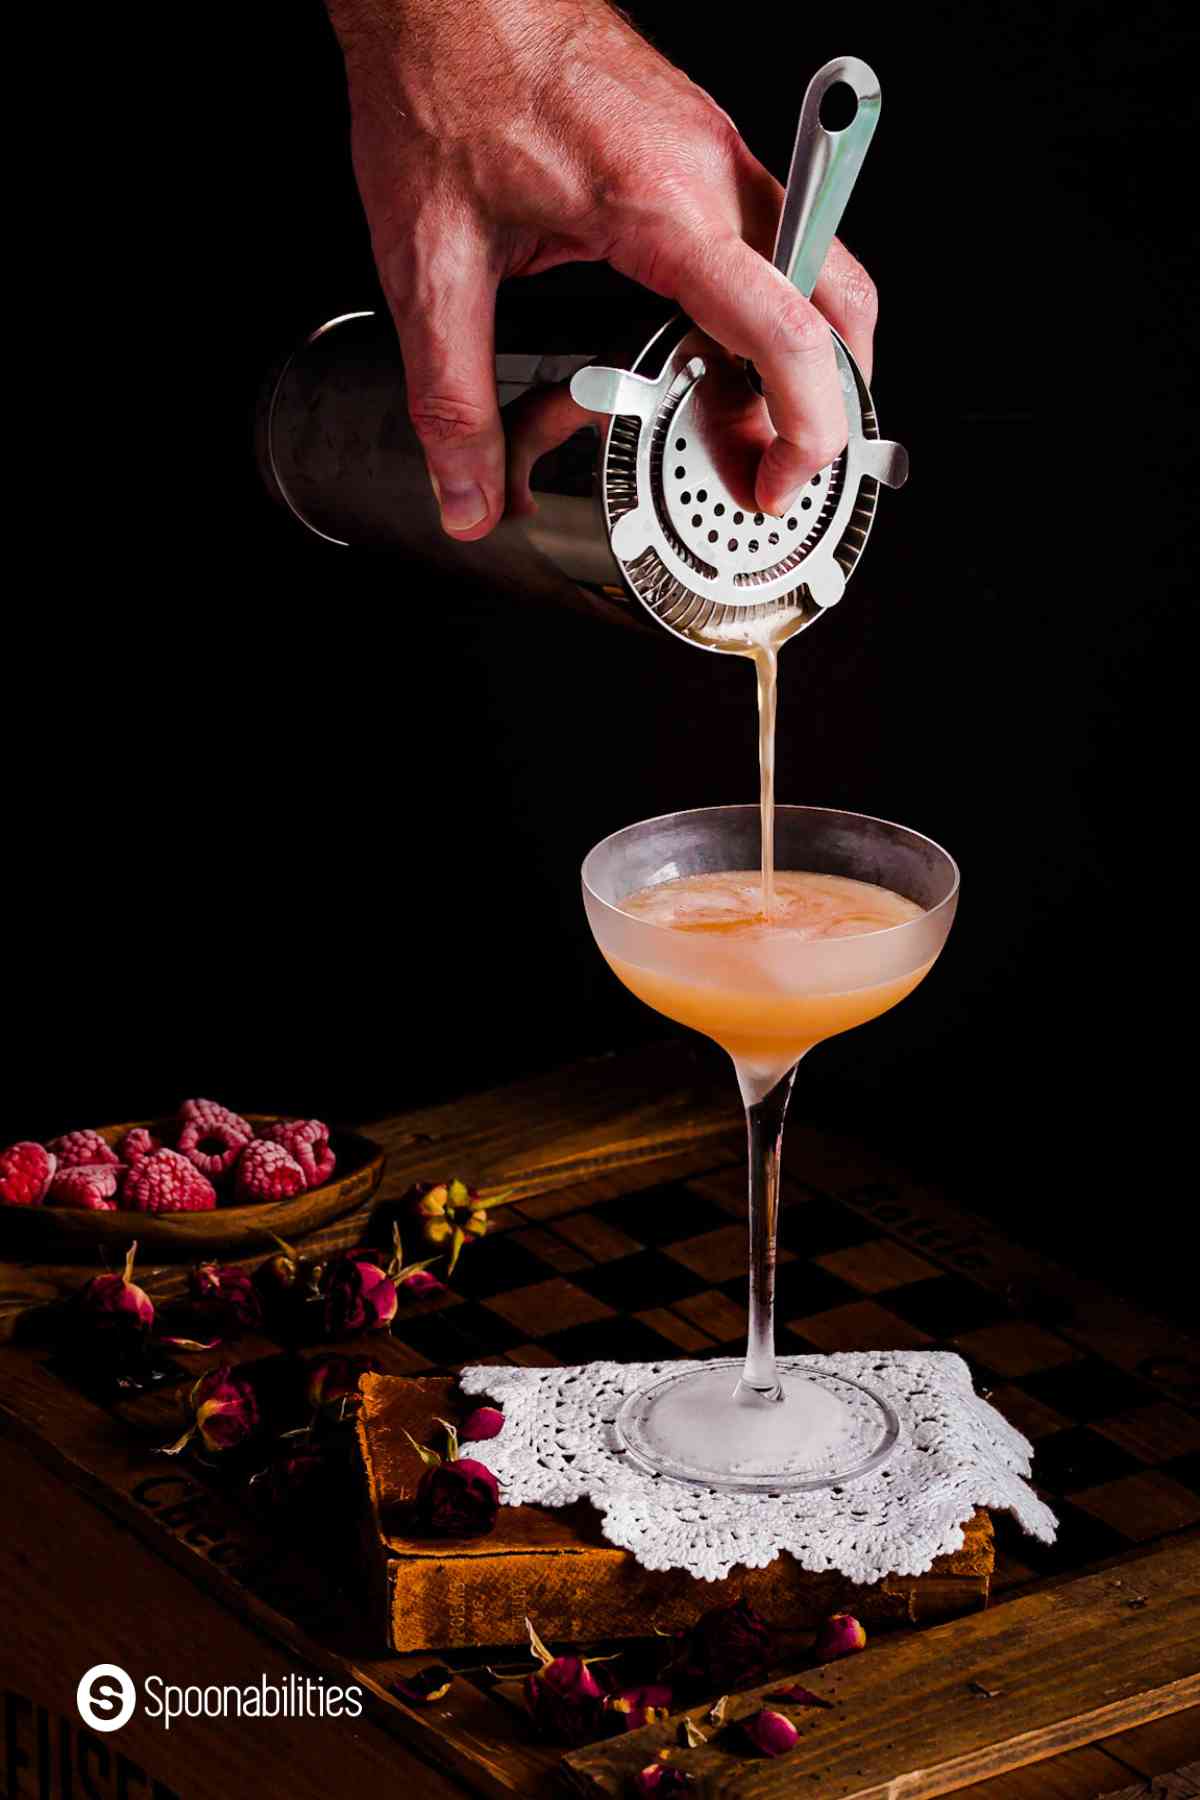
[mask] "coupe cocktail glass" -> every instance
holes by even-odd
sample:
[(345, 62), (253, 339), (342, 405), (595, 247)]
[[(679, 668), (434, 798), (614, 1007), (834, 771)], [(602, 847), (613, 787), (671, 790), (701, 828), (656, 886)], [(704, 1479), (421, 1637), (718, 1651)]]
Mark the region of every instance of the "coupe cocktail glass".
[(716, 1040), (733, 1060), (747, 1116), (749, 1148), (749, 1336), (745, 1360), (721, 1359), (685, 1365), (626, 1398), (615, 1422), (618, 1441), (636, 1463), (661, 1475), (721, 1490), (784, 1491), (833, 1485), (876, 1467), (887, 1458), (899, 1434), (898, 1418), (883, 1397), (845, 1376), (777, 1367), (773, 1316), (781, 1143), (785, 1114), (799, 1060), (817, 1042), (881, 1014), (912, 990), (932, 966), (947, 937), (957, 902), (958, 871), (950, 855), (920, 833), (866, 815), (788, 805), (775, 809), (776, 872), (800, 871), (870, 883), (922, 908), (903, 922), (844, 936), (812, 936), (788, 927), (785, 913), (746, 930), (663, 924), (622, 908), (631, 897), (667, 881), (759, 868), (761, 842), (758, 806), (729, 806), (673, 814), (622, 829), (595, 846), (583, 864), (583, 891), (589, 922), (602, 953), (622, 982), (657, 1011)]

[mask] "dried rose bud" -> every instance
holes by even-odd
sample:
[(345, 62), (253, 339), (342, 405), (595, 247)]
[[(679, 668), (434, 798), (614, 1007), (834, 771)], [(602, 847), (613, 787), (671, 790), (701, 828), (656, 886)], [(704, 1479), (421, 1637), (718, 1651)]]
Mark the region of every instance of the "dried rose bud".
[(441, 1463), (427, 1469), (418, 1486), (414, 1511), (419, 1528), (434, 1536), (455, 1538), (487, 1535), (494, 1527), (499, 1505), (499, 1489), (495, 1476), (484, 1464), (473, 1459), (465, 1458)]
[(85, 1321), (87, 1326), (102, 1330), (109, 1328), (148, 1330), (154, 1325), (155, 1309), (149, 1296), (131, 1280), (137, 1248), (136, 1240), (128, 1250), (122, 1274), (104, 1274), (93, 1277), (73, 1298), (77, 1318)]
[(262, 1474), (253, 1478), (251, 1486), (254, 1495), (264, 1500), (271, 1510), (285, 1512), (303, 1501), (307, 1510), (319, 1495), (324, 1500), (333, 1498), (328, 1490), (331, 1474), (330, 1458), (317, 1449), (303, 1445), (277, 1456)]
[(461, 1251), (466, 1243), (485, 1234), (488, 1228), (488, 1210), (511, 1198), (511, 1190), (504, 1190), (484, 1197), (459, 1178), (453, 1177), (438, 1183), (420, 1182), (414, 1185), (406, 1198), (406, 1208), (418, 1223), (425, 1244), (450, 1253), (448, 1271), (452, 1275)]
[(398, 1311), (396, 1285), (375, 1252), (359, 1250), (335, 1254), (321, 1269), (317, 1285), (323, 1300), (323, 1322), (327, 1336), (340, 1337), (366, 1330), (387, 1329)]
[(308, 1365), (306, 1398), (314, 1410), (327, 1412), (338, 1418), (344, 1418), (361, 1405), (359, 1382), (363, 1373), (379, 1371), (380, 1365), (376, 1359), (368, 1356), (333, 1354), (321, 1357)]
[(432, 1664), (406, 1677), (398, 1678), (390, 1684), (390, 1691), (409, 1704), (422, 1705), (432, 1704), (444, 1698), (449, 1691), (454, 1679), (453, 1671), (443, 1664)]
[(255, 1391), (250, 1382), (228, 1365), (221, 1365), (209, 1371), (196, 1382), (188, 1397), (193, 1423), (182, 1437), (164, 1450), (165, 1454), (176, 1455), (197, 1435), (207, 1451), (215, 1454), (229, 1451), (246, 1442), (260, 1426), (260, 1415)]
[(781, 1713), (764, 1708), (741, 1722), (741, 1730), (759, 1753), (771, 1757), (775, 1757), (786, 1754), (795, 1747), (799, 1735), (795, 1726)]
[(490, 1440), (500, 1435), (504, 1425), (504, 1413), (495, 1407), (482, 1406), (476, 1408), (469, 1413), (460, 1428), (460, 1435), (464, 1442), (478, 1442)]
[(672, 1700), (672, 1689), (662, 1682), (630, 1686), (605, 1698), (605, 1709), (619, 1718), (623, 1731), (636, 1730), (647, 1724), (665, 1721), (669, 1716)]
[(867, 1641), (865, 1630), (859, 1621), (849, 1613), (842, 1612), (831, 1615), (819, 1629), (814, 1646), (814, 1653), (818, 1661), (827, 1662), (863, 1650)]
[(695, 1785), (694, 1777), (672, 1764), (659, 1760), (644, 1767), (633, 1777), (633, 1793), (640, 1796), (655, 1796), (657, 1800), (665, 1800), (665, 1797), (685, 1793)]
[(686, 1669), (689, 1679), (706, 1690), (723, 1692), (751, 1686), (764, 1680), (774, 1657), (773, 1633), (765, 1620), (740, 1598), (735, 1604), (712, 1609), (702, 1616), (688, 1635), (686, 1650)]
[(425, 1298), (448, 1291), (444, 1283), (423, 1267), (415, 1267), (401, 1275), (398, 1285), (414, 1298)]
[(244, 1269), (212, 1262), (200, 1265), (191, 1271), (189, 1278), (190, 1294), (197, 1307), (208, 1317), (224, 1326), (253, 1330), (262, 1324), (262, 1301), (252, 1273)]

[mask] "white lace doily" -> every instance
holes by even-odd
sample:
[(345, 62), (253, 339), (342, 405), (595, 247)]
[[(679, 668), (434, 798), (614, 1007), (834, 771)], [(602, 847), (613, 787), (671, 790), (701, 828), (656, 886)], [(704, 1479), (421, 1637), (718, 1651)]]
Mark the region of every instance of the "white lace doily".
[(680, 1365), (672, 1362), (549, 1368), (471, 1367), (461, 1373), (464, 1392), (493, 1399), (506, 1415), (500, 1436), (462, 1448), (494, 1471), (504, 1504), (561, 1507), (587, 1497), (601, 1513), (603, 1535), (651, 1570), (684, 1569), (701, 1579), (718, 1580), (738, 1566), (763, 1568), (787, 1550), (809, 1571), (834, 1570), (865, 1586), (892, 1574), (916, 1575), (927, 1571), (936, 1557), (962, 1547), (963, 1525), (978, 1507), (1008, 1510), (1033, 1537), (1053, 1542), (1055, 1517), (1027, 1485), (1032, 1455), (1030, 1443), (974, 1391), (965, 1361), (951, 1352), (851, 1352), (780, 1359), (782, 1368), (822, 1370), (860, 1382), (888, 1400), (901, 1420), (901, 1438), (884, 1466), (837, 1487), (778, 1495), (719, 1492), (645, 1474), (616, 1448), (611, 1424), (625, 1396)]

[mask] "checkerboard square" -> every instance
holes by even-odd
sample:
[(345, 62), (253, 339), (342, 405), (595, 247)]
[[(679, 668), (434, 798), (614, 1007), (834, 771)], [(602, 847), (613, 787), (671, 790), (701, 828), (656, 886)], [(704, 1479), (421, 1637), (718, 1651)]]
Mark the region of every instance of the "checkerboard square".
[(547, 1338), (554, 1333), (611, 1316), (613, 1309), (564, 1277), (553, 1278), (492, 1297), (485, 1303), (489, 1309), (518, 1330), (518, 1340)]
[(1014, 1552), (1018, 1560), (1041, 1576), (1072, 1572), (1128, 1549), (1130, 1541), (1121, 1531), (1080, 1509), (1073, 1499), (1054, 1500), (1053, 1507), (1059, 1524), (1055, 1543), (1049, 1546), (1023, 1534), (1018, 1526), (1004, 1513), (993, 1515), (998, 1550)]
[(1021, 1385), (1036, 1398), (1069, 1419), (1089, 1423), (1126, 1412), (1148, 1403), (1154, 1396), (1141, 1381), (1092, 1356), (1081, 1361), (1031, 1375), (1022, 1379)]
[(859, 1245), (878, 1236), (878, 1228), (835, 1200), (821, 1195), (789, 1208), (785, 1207), (780, 1229), (780, 1241), (797, 1255), (811, 1259), (821, 1255)]
[[(748, 1231), (745, 1225), (726, 1224), (719, 1228), (670, 1245), (665, 1253), (705, 1280), (715, 1285), (736, 1276), (744, 1276), (748, 1269)], [(792, 1253), (781, 1248), (777, 1256), (780, 1263), (792, 1260)]]
[(1200, 1493), (1200, 1453), (1172, 1459), (1163, 1470), (1175, 1480), (1195, 1492)]
[(1161, 1464), (1200, 1453), (1200, 1419), (1168, 1401), (1162, 1401), (1100, 1421), (1095, 1428), (1147, 1464)]
[(1029, 1395), (1019, 1386), (1012, 1384), (994, 1390), (990, 1396), (990, 1403), (1013, 1425), (1034, 1443), (1054, 1432), (1064, 1429), (1070, 1422)]
[(563, 1364), (571, 1365), (602, 1361), (627, 1362), (673, 1360), (679, 1356), (679, 1348), (637, 1318), (619, 1318), (614, 1316), (554, 1333), (543, 1340)]
[(594, 1209), (595, 1215), (624, 1232), (643, 1245), (663, 1245), (702, 1233), (728, 1222), (728, 1214), (712, 1200), (680, 1183), (644, 1190), (602, 1203)]
[(1075, 1492), (1107, 1482), (1136, 1471), (1139, 1465), (1130, 1453), (1086, 1426), (1076, 1426), (1039, 1440), (1034, 1461), (1034, 1475), (1038, 1486), (1057, 1494)]
[(574, 1279), (578, 1286), (620, 1311), (636, 1312), (649, 1307), (666, 1306), (677, 1300), (700, 1292), (707, 1283), (680, 1262), (656, 1250), (646, 1251), (578, 1272)]
[(885, 1237), (877, 1237), (858, 1244), (825, 1253), (814, 1259), (826, 1269), (862, 1292), (872, 1295), (938, 1275), (937, 1268), (902, 1244)]
[(495, 1238), (489, 1232), (480, 1243), (465, 1246), (451, 1278), (454, 1290), (468, 1297), (483, 1299), (503, 1291), (533, 1283), (546, 1277), (546, 1264), (511, 1232)]
[(544, 1367), (557, 1366), (559, 1360), (545, 1345), (530, 1343), (515, 1346), (507, 1355), (507, 1359), (510, 1363), (523, 1367)]
[(1080, 1353), (1055, 1335), (1023, 1319), (1010, 1319), (956, 1335), (956, 1348), (997, 1374), (1008, 1379), (1018, 1378), (1080, 1359)]
[(512, 1232), (509, 1239), (531, 1252), (542, 1264), (561, 1274), (571, 1274), (581, 1268), (590, 1266), (590, 1259), (563, 1239), (557, 1232), (538, 1225), (529, 1225)]
[(401, 1342), (426, 1359), (429, 1366), (450, 1369), (508, 1350), (528, 1335), (473, 1302), (465, 1302), (456, 1308), (420, 1318), (402, 1317), (400, 1328), (394, 1335)]
[(676, 1302), (673, 1309), (718, 1344), (743, 1343), (748, 1325), (748, 1316), (744, 1306), (716, 1290), (708, 1289), (691, 1298), (686, 1298)]
[(1122, 1533), (1127, 1540), (1141, 1542), (1196, 1524), (1200, 1519), (1200, 1495), (1160, 1471), (1145, 1470), (1074, 1495), (1074, 1503), (1090, 1515)]
[(557, 1233), (596, 1263), (629, 1256), (642, 1248), (642, 1241), (615, 1226), (612, 1222), (601, 1218), (591, 1211), (584, 1211), (559, 1220), (554, 1227)]
[(887, 1304), (890, 1309), (932, 1336), (945, 1339), (995, 1323), (1007, 1315), (1006, 1306), (984, 1289), (960, 1276), (946, 1274), (895, 1289), (888, 1293)]
[(650, 1308), (635, 1315), (640, 1321), (666, 1339), (682, 1353), (689, 1354), (694, 1352), (707, 1353), (713, 1349), (713, 1340), (669, 1307)]
[[(782, 1318), (799, 1317), (828, 1311), (837, 1306), (858, 1300), (860, 1296), (854, 1288), (814, 1262), (797, 1259), (778, 1264), (776, 1275), (776, 1314)], [(721, 1283), (721, 1291), (735, 1299), (744, 1299), (746, 1294), (746, 1278), (744, 1274), (739, 1279)]]
[(847, 1350), (915, 1349), (927, 1347), (932, 1342), (926, 1334), (871, 1300), (859, 1300), (819, 1314), (788, 1321), (789, 1327), (824, 1353)]

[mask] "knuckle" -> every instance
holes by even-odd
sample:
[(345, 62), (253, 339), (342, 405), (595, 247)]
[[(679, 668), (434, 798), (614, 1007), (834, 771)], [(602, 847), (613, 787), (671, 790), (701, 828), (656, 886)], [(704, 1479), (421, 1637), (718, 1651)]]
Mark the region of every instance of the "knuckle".
[(878, 293), (874, 282), (862, 267), (856, 264), (848, 274), (843, 284), (843, 298), (846, 309), (858, 319), (873, 326), (877, 320), (879, 310)]
[(482, 434), (487, 422), (487, 411), (476, 402), (443, 394), (416, 393), (410, 395), (408, 403), (409, 416), (417, 436), (422, 443), (429, 446), (452, 446), (469, 442)]
[(828, 327), (810, 303), (796, 292), (784, 297), (778, 308), (772, 328), (772, 346), (788, 354), (814, 356), (829, 349)]

